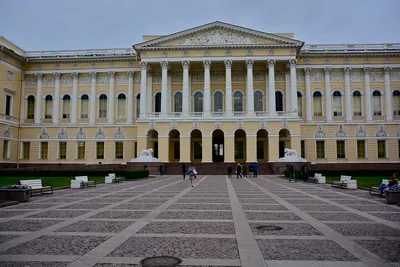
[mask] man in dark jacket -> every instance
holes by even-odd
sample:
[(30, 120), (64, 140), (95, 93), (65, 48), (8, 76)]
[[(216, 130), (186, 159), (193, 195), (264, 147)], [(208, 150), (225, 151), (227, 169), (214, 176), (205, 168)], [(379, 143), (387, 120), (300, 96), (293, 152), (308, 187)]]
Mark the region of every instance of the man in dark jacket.
[(257, 177), (258, 173), (258, 163), (256, 162), (254, 163), (253, 164), (253, 176), (256, 177)]
[(293, 164), (290, 164), (289, 169), (289, 181), (290, 183), (292, 178), (294, 182), (296, 182), (295, 177), (295, 170)]
[(242, 167), (240, 163), (238, 163), (237, 168), (237, 177), (238, 179), (240, 175), (240, 178), (244, 178), (242, 176)]
[(228, 177), (232, 177), (232, 172), (233, 170), (231, 166), (229, 165), (227, 170), (228, 172)]
[(186, 166), (183, 162), (181, 165), (182, 174), (183, 176), (183, 180), (185, 180), (186, 170)]

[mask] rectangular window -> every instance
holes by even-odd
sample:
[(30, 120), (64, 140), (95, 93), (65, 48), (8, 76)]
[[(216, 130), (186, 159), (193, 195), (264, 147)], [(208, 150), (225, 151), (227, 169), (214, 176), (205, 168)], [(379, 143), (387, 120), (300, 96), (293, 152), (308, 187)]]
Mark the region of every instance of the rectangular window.
[(317, 158), (321, 158), (321, 159), (325, 158), (325, 146), (324, 141), (316, 141)]
[(104, 159), (104, 142), (97, 142), (96, 145), (96, 158), (99, 159)]
[(343, 140), (339, 141), (336, 141), (337, 145), (337, 158), (344, 158), (346, 157), (345, 152), (345, 141), (341, 141)]
[(6, 95), (6, 102), (5, 109), (5, 113), (7, 116), (11, 116), (11, 108), (12, 96), (10, 95)]
[(47, 159), (48, 157), (48, 142), (40, 142), (40, 159)]
[(59, 159), (66, 159), (67, 149), (67, 142), (59, 142)]
[(174, 141), (174, 159), (180, 159), (180, 142), (178, 141)]
[(77, 159), (85, 159), (85, 142), (77, 142)]
[(305, 142), (303, 139), (301, 142), (301, 158), (305, 158)]
[(257, 141), (257, 159), (264, 159), (264, 141)]
[(134, 158), (137, 158), (137, 142), (134, 142)]
[(23, 142), (23, 157), (21, 158), (25, 159), (29, 159), (30, 157), (30, 142)]
[(13, 82), (14, 78), (13, 80), (13, 74), (14, 76), (13, 72), (9, 71), (7, 73), (7, 80), (11, 82)]
[(193, 153), (194, 159), (199, 160), (203, 159), (202, 158), (202, 145), (201, 141), (194, 141), (194, 151)]
[(115, 158), (118, 159), (123, 159), (123, 142), (115, 142)]
[(386, 158), (386, 140), (379, 140), (377, 141), (378, 151), (378, 158)]
[(9, 159), (9, 140), (4, 140), (3, 147), (3, 159)]
[(243, 159), (244, 157), (244, 142), (242, 141), (235, 141), (235, 159)]
[(366, 149), (365, 140), (357, 140), (357, 157), (360, 158), (366, 158)]

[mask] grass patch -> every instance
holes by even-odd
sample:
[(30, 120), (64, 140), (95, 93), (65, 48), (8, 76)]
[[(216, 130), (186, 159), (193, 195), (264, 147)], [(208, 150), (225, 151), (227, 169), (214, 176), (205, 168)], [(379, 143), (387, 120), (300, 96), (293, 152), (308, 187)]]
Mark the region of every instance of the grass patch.
[[(35, 177), (0, 177), (0, 187), (7, 185), (15, 184), (19, 184), (19, 180), (28, 180), (41, 179), (44, 185), (45, 186), (52, 185), (54, 189), (55, 188), (64, 187), (70, 187), (71, 183), (71, 180), (73, 180), (76, 178), (72, 176), (69, 176), (65, 177), (41, 177), (43, 178)], [(105, 178), (104, 176), (91, 176), (90, 175), (89, 180), (94, 180), (97, 182), (104, 182)]]
[[(369, 189), (371, 185), (379, 186), (381, 183), (383, 178), (384, 179), (390, 179), (390, 177), (382, 176), (361, 176), (359, 177), (355, 176), (357, 177), (352, 177), (352, 180), (357, 180), (357, 187), (360, 188), (367, 188)], [(340, 176), (330, 176), (325, 178), (327, 183), (331, 183), (333, 179), (333, 181), (340, 181)]]

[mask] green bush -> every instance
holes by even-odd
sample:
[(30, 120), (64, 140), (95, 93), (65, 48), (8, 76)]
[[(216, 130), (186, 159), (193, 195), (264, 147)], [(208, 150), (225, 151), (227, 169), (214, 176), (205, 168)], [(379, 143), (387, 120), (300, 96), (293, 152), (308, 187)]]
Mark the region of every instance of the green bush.
[[(328, 177), (339, 177), (342, 175), (347, 175), (355, 177), (374, 176), (378, 176), (387, 177), (389, 180), (393, 173), (397, 172), (399, 171), (393, 170), (363, 170), (353, 169), (351, 170), (309, 170), (309, 177), (313, 177), (315, 173), (322, 173), (323, 176)], [(295, 174), (297, 180), (301, 178), (300, 170), (295, 170)], [(289, 178), (289, 171), (287, 168), (285, 171), (285, 176)]]
[(93, 176), (106, 176), (110, 173), (114, 173), (118, 176), (122, 176), (128, 179), (132, 179), (145, 178), (149, 176), (149, 170), (120, 171), (108, 170), (29, 170), (20, 169), (16, 170), (4, 170), (0, 172), (0, 177), (63, 177), (86, 176), (90, 177)]

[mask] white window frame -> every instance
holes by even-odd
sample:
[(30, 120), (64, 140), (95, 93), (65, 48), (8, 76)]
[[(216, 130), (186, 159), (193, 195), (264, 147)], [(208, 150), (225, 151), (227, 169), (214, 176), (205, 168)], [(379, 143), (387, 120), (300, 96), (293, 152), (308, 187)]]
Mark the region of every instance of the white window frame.
[[(95, 159), (98, 160), (105, 160), (106, 143), (105, 141), (104, 141), (96, 141), (95, 144), (96, 147), (95, 148), (96, 153), (95, 154)], [(103, 143), (104, 145), (104, 146), (103, 149), (104, 147), (103, 159), (99, 159), (97, 156), (98, 154), (98, 150), (97, 143)]]
[[(327, 140), (325, 139), (314, 139), (315, 143), (315, 159), (317, 160), (321, 160), (326, 159), (324, 160), (328, 159), (326, 157), (326, 150)], [(316, 142), (318, 141), (324, 141), (324, 157), (322, 158), (318, 158), (317, 155), (317, 144)]]
[[(67, 160), (67, 154), (68, 146), (68, 142), (66, 141), (58, 141), (57, 148), (57, 159), (60, 160)], [(60, 143), (62, 143), (62, 142), (66, 143), (66, 156), (65, 154), (66, 158), (65, 159), (61, 159), (60, 156)]]
[(8, 141), (7, 148), (7, 154), (5, 159), (9, 160), (10, 158), (10, 150), (11, 140), (9, 139), (3, 139), (3, 151), (4, 149), (4, 141)]
[[(382, 138), (384, 139), (380, 138), (382, 139), (375, 139), (377, 140), (376, 144), (377, 152), (377, 157), (378, 161), (380, 159), (387, 159), (389, 158), (388, 151), (388, 139)], [(381, 158), (379, 158), (379, 154), (378, 141), (385, 141), (385, 157)]]
[[(356, 151), (357, 155), (356, 153), (357, 159), (363, 160), (364, 159), (366, 159), (364, 160), (368, 159), (368, 140), (366, 139), (356, 139)], [(360, 158), (358, 156), (358, 150), (357, 141), (364, 141), (365, 143), (365, 158)]]
[[(347, 140), (341, 139), (336, 139), (335, 141), (336, 159), (339, 160), (343, 160), (347, 159), (348, 154), (347, 151)], [(343, 158), (338, 158), (337, 143), (337, 141), (344, 141), (344, 151), (345, 157)]]
[[(14, 98), (13, 95), (7, 92), (5, 94), (4, 110), (4, 114), (7, 116), (8, 116), (12, 117), (13, 115), (13, 102)], [(6, 106), (7, 96), (10, 96), (11, 97), (10, 106), (10, 114), (8, 115), (6, 115)]]
[[(120, 140), (116, 140), (115, 142), (114, 140), (114, 159), (117, 160), (123, 160), (125, 155), (125, 144), (122, 140), (118, 141)], [(123, 143), (122, 158), (123, 159), (117, 159), (116, 156), (116, 144), (117, 142), (121, 142)]]
[[(75, 159), (78, 160), (85, 160), (86, 158), (86, 141), (76, 141), (76, 148)], [(85, 155), (84, 159), (79, 159), (78, 156), (78, 143), (81, 143), (79, 142), (85, 143), (85, 148), (84, 153), (85, 151)]]

